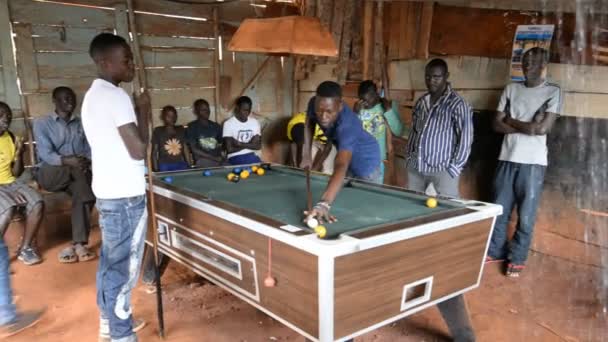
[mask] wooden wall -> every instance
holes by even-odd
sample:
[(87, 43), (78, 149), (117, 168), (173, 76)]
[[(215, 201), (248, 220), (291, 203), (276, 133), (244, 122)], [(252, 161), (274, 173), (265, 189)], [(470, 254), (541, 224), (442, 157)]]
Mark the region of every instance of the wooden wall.
[[(229, 116), (235, 98), (243, 93), (253, 98), (255, 115), (266, 125), (275, 118), (288, 115), (291, 110), (291, 98), (292, 60), (287, 58), (281, 63), (280, 57), (271, 57), (263, 71), (251, 82), (266, 56), (227, 52), (226, 47), (234, 28), (244, 17), (256, 15), (255, 9), (246, 2), (233, 2), (218, 6), (217, 30), (222, 39), (222, 61), (215, 63), (218, 41), (215, 37), (215, 24), (212, 6), (200, 6), (172, 3), (162, 0), (134, 0), (134, 6), (138, 37), (153, 107), (154, 124), (158, 126), (160, 110), (164, 105), (174, 105), (178, 110), (178, 123), (183, 124), (193, 120), (192, 103), (200, 97), (210, 102), (212, 113), (218, 105), (218, 120), (221, 121)], [(0, 100), (8, 100), (16, 112), (13, 128), (17, 134), (23, 134), (25, 129), (17, 78), (23, 95), (24, 113), (32, 119), (50, 112), (53, 108), (50, 92), (57, 86), (69, 86), (76, 91), (79, 104), (97, 73), (88, 53), (88, 47), (93, 37), (101, 32), (115, 32), (124, 37), (129, 37), (128, 14), (124, 0), (69, 0), (58, 3), (41, 2), (30, 0), (0, 0), (0, 67)], [(16, 53), (16, 69), (13, 59), (13, 42)], [(220, 87), (221, 82), (224, 92), (220, 95), (215, 93)], [(129, 93), (134, 88), (130, 85), (123, 85)], [(216, 81), (215, 67), (218, 71), (220, 83)], [(10, 29), (15, 33), (11, 43)], [(216, 105), (216, 98), (222, 100)]]

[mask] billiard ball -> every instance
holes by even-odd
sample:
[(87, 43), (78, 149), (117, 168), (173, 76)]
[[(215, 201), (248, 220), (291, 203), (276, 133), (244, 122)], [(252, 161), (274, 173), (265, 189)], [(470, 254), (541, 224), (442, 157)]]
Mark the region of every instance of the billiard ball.
[(242, 172), (241, 170), (240, 177), (241, 179), (245, 179), (249, 177), (249, 171), (245, 170), (243, 170)]
[(203, 172), (203, 176), (207, 177), (210, 176), (211, 176), (212, 172), (210, 170), (206, 170)]
[(262, 168), (258, 168), (256, 172), (257, 174), (257, 175), (261, 176), (265, 174), (265, 170)]
[(432, 198), (428, 198), (426, 202), (427, 207), (431, 208), (435, 208), (437, 205), (438, 204), (436, 199), (431, 197)]
[(231, 180), (236, 183), (237, 182), (239, 182), (240, 178), (240, 176), (238, 175), (234, 175), (233, 179)]
[(268, 170), (269, 170), (271, 169), (271, 165), (268, 163), (264, 163), (263, 165), (262, 163), (262, 168)]
[(233, 173), (238, 174), (242, 171), (241, 168), (234, 168), (233, 171)]
[(167, 183), (171, 183), (173, 182), (173, 178), (169, 176), (165, 177), (164, 176), (164, 181)]
[(259, 167), (255, 165), (251, 167), (251, 170), (254, 172), (256, 172)]
[(309, 218), (307, 221), (307, 226), (312, 229), (316, 228), (319, 224), (318, 220), (314, 218)]
[(230, 172), (227, 176), (228, 181), (232, 181), (236, 175), (237, 174), (231, 173)]
[(264, 285), (267, 287), (274, 287), (276, 284), (276, 279), (270, 276), (267, 276), (264, 281)]
[(326, 228), (322, 225), (318, 225), (314, 230), (319, 238), (323, 238), (326, 236), (327, 232)]

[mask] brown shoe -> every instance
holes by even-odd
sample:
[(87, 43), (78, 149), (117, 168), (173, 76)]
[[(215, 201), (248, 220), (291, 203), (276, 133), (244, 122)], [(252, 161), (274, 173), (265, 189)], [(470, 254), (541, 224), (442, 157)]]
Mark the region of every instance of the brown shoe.
[(17, 313), (17, 316), (13, 322), (0, 327), (0, 338), (5, 338), (16, 334), (28, 328), (33, 326), (39, 322), (45, 310), (40, 310), (38, 311), (32, 311)]

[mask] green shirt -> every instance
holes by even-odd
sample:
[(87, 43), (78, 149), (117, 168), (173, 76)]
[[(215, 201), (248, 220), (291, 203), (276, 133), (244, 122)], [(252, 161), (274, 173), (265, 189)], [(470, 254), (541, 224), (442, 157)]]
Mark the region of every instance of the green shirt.
[(360, 109), (359, 114), (358, 114), (365, 130), (375, 137), (380, 147), (381, 156), (382, 160), (387, 159), (386, 132), (386, 123), (387, 123), (393, 135), (401, 136), (403, 132), (403, 124), (398, 113), (398, 109), (397, 102), (393, 101), (392, 106), (387, 112), (384, 112), (381, 102), (375, 105), (375, 106), (369, 109)]

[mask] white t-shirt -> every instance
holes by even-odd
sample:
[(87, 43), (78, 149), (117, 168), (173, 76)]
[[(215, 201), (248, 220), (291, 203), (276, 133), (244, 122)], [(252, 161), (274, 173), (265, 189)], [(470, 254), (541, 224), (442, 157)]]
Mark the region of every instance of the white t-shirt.
[(145, 176), (144, 161), (132, 159), (118, 131), (118, 127), (131, 123), (138, 123), (131, 99), (123, 89), (101, 79), (96, 79), (84, 96), (81, 118), (86, 137), (91, 148), (93, 177), (92, 182), (92, 189), (97, 198), (104, 199), (115, 199), (133, 197), (145, 194)]
[[(261, 135), (261, 130), (259, 122), (256, 119), (249, 116), (246, 122), (241, 122), (234, 116), (224, 122), (223, 127), (223, 137), (230, 137), (242, 143), (246, 143), (250, 142), (253, 137), (257, 135)], [(251, 153), (255, 153), (256, 151), (248, 149), (243, 149), (233, 153), (228, 154), (228, 158), (240, 155)]]
[[(508, 111), (513, 119), (526, 122), (531, 122), (539, 109), (546, 103), (547, 107), (545, 112), (559, 113), (561, 110), (561, 91), (558, 85), (545, 82), (537, 87), (527, 88), (524, 83), (512, 83), (508, 85), (503, 92), (498, 107), (498, 111), (504, 112)], [(546, 142), (546, 135), (536, 135), (532, 136), (520, 133), (505, 134), (502, 145), (499, 160), (525, 164), (534, 164), (546, 166), (548, 162), (547, 157), (548, 152)]]

